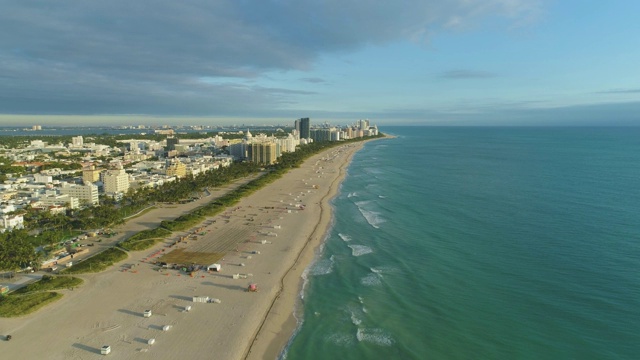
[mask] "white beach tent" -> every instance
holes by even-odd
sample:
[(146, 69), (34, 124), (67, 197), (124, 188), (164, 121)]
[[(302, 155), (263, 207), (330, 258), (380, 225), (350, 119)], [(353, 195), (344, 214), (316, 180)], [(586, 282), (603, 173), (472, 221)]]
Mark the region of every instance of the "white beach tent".
[(221, 265), (216, 263), (214, 264), (212, 264), (207, 267), (207, 271), (217, 271), (217, 272), (221, 271)]

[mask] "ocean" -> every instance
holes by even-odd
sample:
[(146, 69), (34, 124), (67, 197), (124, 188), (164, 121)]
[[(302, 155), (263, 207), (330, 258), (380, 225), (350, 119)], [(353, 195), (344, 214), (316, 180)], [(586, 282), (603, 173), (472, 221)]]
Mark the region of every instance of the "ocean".
[(281, 358), (301, 359), (640, 359), (640, 128), (385, 127), (380, 130), (397, 138), (369, 142), (353, 159), (339, 195), (333, 200), (334, 220), (318, 258), (305, 272), (306, 281), (297, 315), (300, 325)]

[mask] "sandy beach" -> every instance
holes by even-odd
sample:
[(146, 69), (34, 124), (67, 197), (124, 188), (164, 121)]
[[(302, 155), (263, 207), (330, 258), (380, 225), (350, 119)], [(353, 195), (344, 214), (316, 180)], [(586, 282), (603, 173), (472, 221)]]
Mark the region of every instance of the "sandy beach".
[[(202, 359), (275, 359), (297, 326), (293, 314), (300, 290), (302, 273), (312, 260), (330, 225), (331, 215), (329, 202), (337, 193), (351, 157), (364, 143), (340, 145), (310, 158), (300, 167), (292, 170), (282, 178), (242, 200), (235, 206), (195, 227), (200, 229), (197, 237), (170, 247), (182, 233), (174, 233), (172, 237), (148, 250), (129, 253), (128, 259), (99, 274), (81, 275), (86, 284), (73, 290), (63, 290), (63, 299), (25, 317), (0, 320), (0, 334), (12, 334), (13, 340), (2, 343), (2, 357), (18, 359), (101, 359), (100, 349), (104, 344), (111, 347), (111, 357), (119, 359), (174, 359), (179, 358)], [(198, 271), (190, 274), (177, 270), (162, 269), (152, 263), (173, 251), (206, 255), (223, 253), (220, 272)], [(149, 227), (186, 209), (177, 207), (166, 207), (153, 210), (127, 223), (122, 228)], [(195, 296), (211, 298), (212, 302), (193, 302)], [(257, 284), (258, 292), (247, 292), (248, 284)], [(150, 317), (143, 317), (145, 310), (153, 311)], [(201, 199), (198, 204), (211, 200)]]

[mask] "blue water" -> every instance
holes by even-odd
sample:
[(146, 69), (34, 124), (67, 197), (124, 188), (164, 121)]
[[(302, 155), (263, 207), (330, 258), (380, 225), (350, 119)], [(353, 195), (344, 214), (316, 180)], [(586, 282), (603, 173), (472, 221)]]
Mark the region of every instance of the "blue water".
[(283, 357), (293, 359), (640, 359), (640, 128), (467, 128), (389, 127), (381, 130), (398, 137), (370, 142), (354, 158), (338, 196), (333, 200), (335, 220), (320, 257), (308, 270), (302, 308), (301, 325)]

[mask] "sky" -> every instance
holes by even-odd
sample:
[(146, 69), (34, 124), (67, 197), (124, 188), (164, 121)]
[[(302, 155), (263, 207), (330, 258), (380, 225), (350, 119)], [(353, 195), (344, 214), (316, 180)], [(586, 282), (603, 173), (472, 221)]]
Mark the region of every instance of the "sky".
[(381, 125), (640, 125), (640, 1), (546, 0), (159, 0), (60, 1), (36, 0), (0, 0), (0, 126), (184, 123), (188, 124), (287, 123), (301, 117), (310, 117), (313, 122), (350, 123), (364, 118)]

